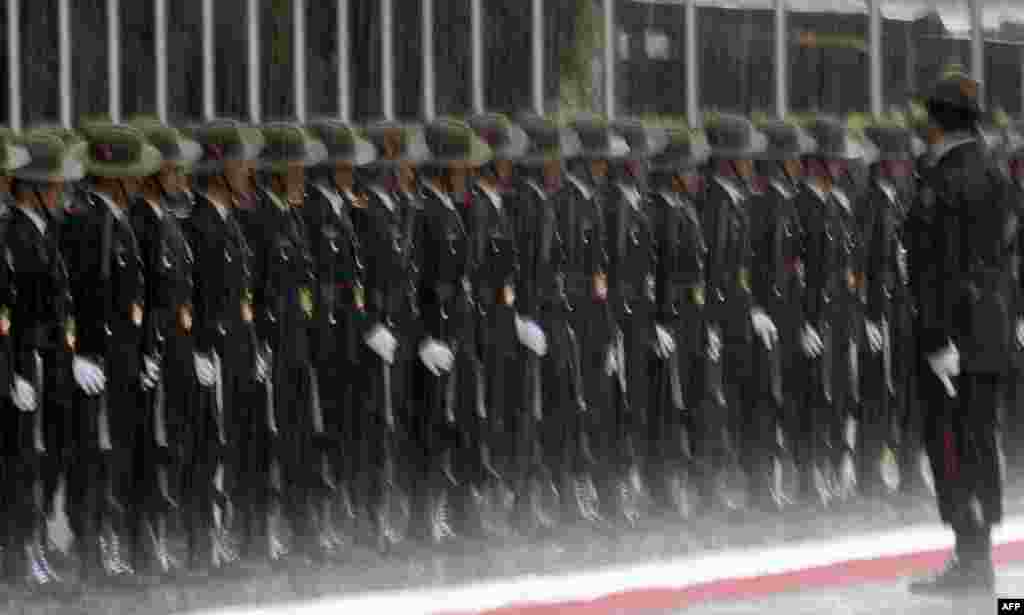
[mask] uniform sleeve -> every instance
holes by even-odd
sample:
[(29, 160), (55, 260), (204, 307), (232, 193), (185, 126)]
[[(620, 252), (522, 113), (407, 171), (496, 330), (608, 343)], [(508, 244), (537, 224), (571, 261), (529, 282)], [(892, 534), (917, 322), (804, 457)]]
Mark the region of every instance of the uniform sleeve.
[(201, 224), (201, 218), (195, 216), (184, 226), (193, 251), (194, 258), (193, 295), (192, 299), (195, 313), (193, 326), (195, 351), (201, 354), (209, 354), (213, 352), (216, 332), (216, 304), (213, 297), (220, 295), (215, 290), (215, 284), (212, 278), (212, 272), (217, 271), (219, 266), (218, 260), (224, 258), (217, 250), (211, 238)]

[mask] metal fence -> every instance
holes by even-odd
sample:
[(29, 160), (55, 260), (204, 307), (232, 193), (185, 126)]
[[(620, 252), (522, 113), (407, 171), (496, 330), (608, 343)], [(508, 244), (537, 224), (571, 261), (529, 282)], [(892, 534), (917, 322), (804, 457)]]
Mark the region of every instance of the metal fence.
[[(551, 63), (546, 45), (558, 42), (559, 32), (551, 30), (550, 9), (569, 0), (273, 0), (272, 7), (286, 6), (290, 23), (271, 23), (279, 13), (268, 11), (268, 0), (242, 0), (244, 15), (214, 15), (225, 4), (211, 0), (105, 0), (105, 24), (91, 22), (107, 34), (104, 53), (83, 52), (71, 35), (79, 22), (102, 19), (72, 0), (2, 0), (6, 3), (8, 105), (9, 126), (19, 130), (25, 117), (24, 87), (46, 88), (61, 123), (72, 127), (76, 97), (101, 98), (89, 76), (105, 70), (107, 114), (116, 123), (124, 113), (122, 84), (164, 121), (192, 110), (171, 108), (171, 94), (180, 84), (169, 82), (168, 61), (187, 62), (169, 43), (168, 24), (174, 19), (197, 31), (175, 39), (178, 46), (201, 42), (201, 115), (205, 120), (234, 110), (259, 123), (269, 100), (278, 112), (281, 106), (264, 85), (264, 71), (290, 70), (293, 92), (287, 93), (288, 113), (303, 121), (309, 114), (307, 50), (324, 42), (307, 37), (307, 17), (330, 20), (336, 43), (331, 76), (318, 73), (315, 85), (317, 114), (328, 111), (347, 121), (358, 119), (354, 97), (376, 97), (379, 114), (389, 119), (396, 117), (396, 84), (402, 84), (402, 105), (408, 108), (409, 73), (415, 72), (419, 116), (430, 119), (438, 113), (437, 75), (468, 62), (467, 111), (482, 112), (494, 95), (490, 86), (504, 78), (485, 45), (508, 3), (530, 3), (529, 23), (516, 23), (519, 38), (530, 44), (514, 51), (512, 61), (529, 64), (528, 105), (538, 113), (550, 112), (550, 85), (544, 76)], [(700, 121), (700, 110), (720, 99), (752, 101), (747, 105), (782, 116), (790, 111), (794, 78), (804, 79), (810, 57), (806, 45), (793, 44), (794, 25), (807, 20), (806, 11), (794, 12), (792, 0), (592, 0), (600, 16), (605, 44), (595, 60), (600, 78), (596, 106), (613, 118), (620, 109), (629, 114), (650, 106), (636, 103), (635, 83), (647, 78), (656, 96), (672, 102), (650, 108), (685, 115), (693, 125)], [(862, 6), (861, 25), (853, 28), (867, 40), (853, 62), (864, 62), (863, 81), (838, 89), (835, 97), (875, 114), (882, 113), (891, 76), (904, 54), (892, 51), (890, 40), (901, 35), (882, 19), (882, 5), (902, 0), (843, 0)], [(993, 69), (1013, 71), (1018, 109), (1024, 109), (1024, 55), (1019, 44), (984, 40), (985, 0), (950, 0), (943, 4), (961, 4), (970, 24), (970, 37), (959, 42), (969, 47), (969, 71), (981, 81)], [(669, 9), (675, 24), (658, 24), (678, 31), (676, 61), (657, 65), (630, 60), (629, 14), (646, 10), (649, 21)], [(49, 40), (21, 40), (22, 25), (50, 2), (56, 2), (56, 19)], [(437, 36), (438, 20), (459, 19), (468, 11), (468, 48), (455, 50)], [(244, 31), (247, 67), (219, 64), (219, 36), (232, 45)], [(292, 49), (287, 61), (278, 62), (264, 43), (274, 29), (288, 28)], [(56, 76), (22, 74), (24, 52), (43, 56), (57, 65)], [(219, 90), (245, 87), (245, 109), (226, 109), (217, 103)], [(741, 55), (743, 76), (716, 73), (714, 57)], [(660, 56), (665, 40), (645, 41), (647, 56)], [(353, 24), (354, 10), (366, 5), (376, 17)], [(354, 73), (369, 66), (374, 70), (373, 88)], [(394, 19), (397, 12), (418, 14), (419, 24)], [(126, 22), (134, 36), (141, 27), (146, 32), (123, 45)], [(355, 40), (376, 42), (378, 49), (352, 48)], [(1010, 45), (1007, 53), (986, 55), (986, 48)], [(368, 23), (380, 29), (371, 37), (360, 31)], [(750, 14), (738, 23), (729, 16), (745, 10)], [(324, 84), (334, 84), (334, 93), (324, 92)], [(819, 7), (828, 6), (833, 0), (819, 0)], [(96, 64), (105, 55), (105, 67)]]

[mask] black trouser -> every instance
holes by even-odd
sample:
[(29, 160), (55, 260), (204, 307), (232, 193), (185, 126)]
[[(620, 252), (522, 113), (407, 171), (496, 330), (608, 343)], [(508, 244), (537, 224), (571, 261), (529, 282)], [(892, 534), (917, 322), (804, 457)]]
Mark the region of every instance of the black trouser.
[(1003, 375), (967, 373), (955, 378), (956, 398), (950, 400), (938, 379), (932, 374), (934, 382), (928, 385), (928, 407), (924, 427), (924, 443), (928, 453), (935, 483), (940, 518), (958, 533), (970, 533), (979, 527), (988, 528), (1002, 520), (1002, 481), (996, 441), (996, 413), (1003, 390)]

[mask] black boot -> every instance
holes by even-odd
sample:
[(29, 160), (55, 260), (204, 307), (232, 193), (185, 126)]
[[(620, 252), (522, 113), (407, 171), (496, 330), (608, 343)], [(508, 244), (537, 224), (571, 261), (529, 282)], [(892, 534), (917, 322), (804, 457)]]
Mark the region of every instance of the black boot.
[(941, 595), (953, 597), (960, 595), (975, 593), (993, 593), (995, 584), (994, 570), (991, 558), (991, 547), (990, 530), (986, 528), (967, 532), (957, 532), (954, 555), (940, 572), (931, 576), (913, 581), (909, 587), (911, 593), (925, 595)]

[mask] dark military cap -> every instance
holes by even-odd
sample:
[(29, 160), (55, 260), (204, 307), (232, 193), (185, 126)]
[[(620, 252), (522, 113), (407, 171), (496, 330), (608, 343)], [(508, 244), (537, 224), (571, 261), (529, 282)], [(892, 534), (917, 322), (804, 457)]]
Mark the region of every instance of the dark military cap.
[(923, 143), (909, 128), (893, 124), (875, 124), (865, 127), (864, 131), (865, 137), (874, 145), (878, 152), (878, 160), (915, 160), (925, 153), (925, 147)]
[(635, 159), (645, 159), (658, 154), (664, 149), (668, 142), (668, 133), (666, 129), (658, 127), (649, 127), (637, 120), (620, 120), (612, 123), (611, 128), (624, 137), (630, 149), (629, 157)]
[(813, 119), (807, 127), (808, 132), (817, 141), (817, 155), (825, 159), (850, 161), (855, 160), (863, 160), (870, 161), (874, 152), (872, 148), (851, 138), (849, 131), (843, 121), (837, 118), (829, 116), (820, 116)]
[(610, 160), (627, 158), (630, 153), (630, 148), (626, 138), (615, 130), (604, 120), (591, 116), (584, 116), (573, 121), (570, 126), (578, 135), (581, 145), (580, 157), (591, 159), (601, 159)]
[(132, 119), (130, 124), (141, 132), (148, 140), (154, 146), (159, 150), (165, 162), (172, 162), (182, 166), (188, 166), (195, 163), (202, 156), (202, 149), (197, 142), (187, 137), (177, 128), (164, 124), (153, 118), (139, 118)]
[(650, 158), (651, 170), (666, 171), (671, 172), (699, 167), (707, 162), (711, 152), (710, 148), (705, 141), (698, 134), (686, 129), (671, 129), (667, 131), (668, 142), (661, 152)]
[(313, 166), (322, 162), (327, 156), (326, 147), (318, 140), (314, 138), (299, 125), (288, 122), (276, 122), (263, 125), (262, 130), (265, 141), (265, 146), (261, 152), (258, 161), (259, 168), (276, 173), (286, 172), (291, 165)]
[(21, 143), (31, 159), (29, 163), (14, 171), (13, 176), (18, 179), (30, 181), (43, 182), (77, 181), (83, 177), (85, 173), (83, 162), (74, 154), (81, 153), (81, 148), (68, 147), (57, 136), (46, 134), (35, 134), (22, 137)]
[(221, 171), (226, 161), (255, 161), (266, 144), (262, 132), (258, 129), (233, 119), (218, 119), (203, 125), (192, 127), (187, 131), (202, 147), (202, 155), (194, 166), (194, 172), (215, 173)]
[(981, 116), (981, 110), (978, 99), (979, 82), (961, 72), (955, 71), (945, 75), (935, 83), (927, 98), (926, 106), (930, 114), (934, 114), (939, 108), (945, 108), (962, 116), (969, 121), (978, 121)]
[(367, 140), (354, 128), (338, 120), (325, 118), (312, 121), (307, 125), (306, 130), (326, 147), (327, 155), (322, 164), (330, 165), (341, 163), (348, 163), (354, 166), (364, 166), (374, 161), (377, 155), (375, 146)]
[(422, 128), (416, 125), (384, 120), (367, 125), (363, 131), (367, 139), (377, 148), (378, 158), (370, 165), (377, 167), (396, 166), (400, 164), (407, 164), (418, 165), (426, 161), (430, 155), (430, 151), (425, 142)]
[(490, 148), (473, 130), (468, 124), (453, 119), (439, 119), (424, 125), (424, 137), (430, 156), (429, 162), (438, 165), (446, 165), (463, 164), (471, 166), (481, 166), (492, 160), (493, 156)]
[(705, 121), (705, 131), (713, 157), (724, 159), (753, 159), (763, 154), (767, 148), (768, 142), (766, 136), (756, 129), (750, 120), (740, 116), (728, 114), (710, 114)]
[(579, 137), (574, 131), (566, 127), (560, 126), (555, 122), (533, 114), (522, 114), (515, 118), (528, 137), (529, 145), (527, 152), (519, 158), (519, 162), (526, 164), (538, 164), (549, 161), (569, 159), (578, 156), (582, 148)]
[(767, 140), (767, 146), (764, 152), (756, 157), (757, 159), (772, 161), (796, 160), (812, 154), (817, 150), (817, 142), (806, 131), (793, 123), (782, 120), (768, 120), (756, 126)]
[(15, 134), (11, 130), (4, 128), (0, 128), (0, 174), (8, 174), (27, 165), (31, 160), (31, 156), (26, 148), (16, 143)]
[(513, 123), (507, 116), (496, 113), (490, 113), (472, 117), (467, 120), (468, 124), (491, 149), (496, 159), (513, 160), (520, 158), (526, 153), (529, 143), (529, 138), (522, 128)]
[(95, 177), (145, 177), (151, 175), (159, 170), (163, 161), (160, 151), (145, 138), (141, 132), (134, 128), (126, 125), (104, 124), (97, 122), (83, 126), (82, 133), (88, 143), (84, 159), (87, 175)]

